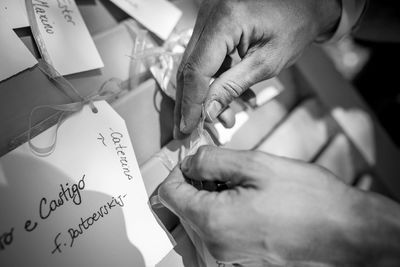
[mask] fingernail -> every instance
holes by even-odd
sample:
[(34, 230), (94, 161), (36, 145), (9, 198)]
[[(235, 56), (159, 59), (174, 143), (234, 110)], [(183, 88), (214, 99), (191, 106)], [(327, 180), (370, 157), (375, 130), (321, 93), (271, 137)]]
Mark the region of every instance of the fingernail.
[(180, 130), (181, 132), (185, 132), (186, 126), (186, 124), (183, 118), (181, 118), (180, 125)]
[(223, 108), (222, 104), (220, 102), (213, 100), (208, 106), (206, 110), (207, 116), (210, 121), (214, 121)]
[(180, 167), (180, 168), (183, 173), (187, 173), (189, 170), (189, 163), (190, 157), (191, 156), (187, 157), (181, 162)]

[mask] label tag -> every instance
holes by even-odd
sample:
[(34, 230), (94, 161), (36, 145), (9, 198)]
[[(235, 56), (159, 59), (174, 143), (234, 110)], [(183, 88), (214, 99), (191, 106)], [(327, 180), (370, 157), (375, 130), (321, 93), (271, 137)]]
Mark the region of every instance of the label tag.
[[(46, 157), (35, 156), (30, 150), (28, 144), (23, 145), (0, 159), (0, 209), (2, 216), (0, 223), (0, 266), (115, 266), (155, 266), (173, 247), (167, 235), (158, 223), (148, 204), (148, 197), (124, 120), (104, 101), (94, 103), (99, 113), (93, 113), (89, 106), (71, 116), (59, 127), (56, 147), (53, 153)], [(36, 146), (45, 146), (51, 141), (56, 127), (52, 127), (32, 140)]]
[(46, 0), (27, 0), (28, 16), (33, 16), (32, 20), (37, 23), (31, 23), (32, 28), (36, 42), (43, 58), (51, 65), (62, 75), (67, 75), (100, 68), (104, 66), (93, 40), (74, 0), (60, 0), (56, 1)]

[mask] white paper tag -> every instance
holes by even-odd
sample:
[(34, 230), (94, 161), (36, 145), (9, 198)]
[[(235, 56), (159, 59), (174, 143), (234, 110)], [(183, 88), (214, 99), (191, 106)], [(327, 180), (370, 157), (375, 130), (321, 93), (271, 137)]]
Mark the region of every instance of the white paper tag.
[(48, 0), (32, 0), (33, 9), (40, 34), (44, 44), (38, 42), (38, 46), (44, 59), (49, 63), (62, 75), (66, 75), (101, 68), (104, 66), (96, 47), (74, 0), (60, 0), (56, 1)]
[(34, 66), (38, 62), (35, 58), (25, 46), (5, 20), (2, 16), (4, 11), (0, 11), (0, 81), (8, 78), (26, 69)]
[(134, 18), (148, 29), (154, 33), (159, 37), (164, 40), (168, 38), (171, 33), (179, 20), (182, 14), (181, 10), (171, 3), (165, 0), (109, 0), (112, 2), (128, 14)]
[(5, 17), (7, 21), (12, 28), (16, 28), (27, 27), (29, 26), (29, 23), (26, 11), (25, 0), (1, 0), (0, 3), (0, 7), (3, 8)]
[(256, 104), (257, 106), (261, 106), (268, 102), (278, 95), (279, 95), (280, 91), (277, 87), (272, 86), (268, 86), (270, 87), (267, 87), (259, 93), (256, 97)]
[[(0, 197), (0, 266), (155, 266), (172, 248), (171, 242), (154, 217), (148, 205), (148, 198), (124, 120), (104, 101), (94, 103), (98, 110), (96, 114), (87, 106), (81, 111), (68, 118), (59, 128), (57, 144), (54, 152), (49, 157), (39, 157), (33, 154), (26, 143), (0, 159)], [(33, 143), (38, 146), (48, 144), (55, 127), (53, 127), (33, 139)]]
[(265, 104), (270, 101), (277, 96), (284, 90), (284, 86), (283, 85), (279, 80), (279, 79), (275, 77), (258, 83), (252, 86), (251, 89), (255, 94), (256, 97), (255, 102), (256, 102), (254, 106), (259, 107)]
[(248, 121), (249, 117), (249, 115), (244, 111), (238, 112), (240, 113), (235, 114), (235, 125), (231, 128), (226, 128), (219, 122), (215, 124), (215, 128), (218, 134), (218, 140), (222, 146), (230, 141), (231, 141), (235, 133)]

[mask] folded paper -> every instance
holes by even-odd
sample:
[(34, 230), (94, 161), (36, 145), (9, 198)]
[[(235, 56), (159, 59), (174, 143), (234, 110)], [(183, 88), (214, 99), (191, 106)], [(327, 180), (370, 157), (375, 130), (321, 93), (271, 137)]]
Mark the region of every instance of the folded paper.
[(62, 75), (66, 75), (101, 68), (103, 67), (103, 62), (74, 0), (61, 0), (57, 1), (43, 0), (27, 0), (26, 4), (28, 11), (28, 15), (32, 29), (33, 34), (41, 54), (44, 59), (50, 64)]

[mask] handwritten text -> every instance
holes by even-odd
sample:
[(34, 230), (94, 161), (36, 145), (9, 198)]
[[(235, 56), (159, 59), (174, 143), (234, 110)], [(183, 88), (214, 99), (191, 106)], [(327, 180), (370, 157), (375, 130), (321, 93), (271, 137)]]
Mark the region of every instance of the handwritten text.
[(66, 22), (71, 24), (74, 25), (76, 24), (74, 20), (73, 19), (73, 10), (69, 8), (70, 2), (70, 0), (57, 0), (58, 4), (58, 6), (61, 10), (61, 12)]
[(60, 185), (60, 191), (58, 194), (58, 198), (52, 200), (48, 203), (47, 197), (43, 197), (40, 202), (39, 209), (39, 214), (41, 219), (45, 219), (49, 217), (56, 209), (62, 206), (67, 202), (71, 201), (76, 205), (80, 205), (82, 201), (81, 195), (80, 191), (85, 188), (85, 175), (79, 180), (77, 184), (73, 184), (70, 188), (66, 182), (65, 188), (61, 183)]
[(6, 246), (11, 245), (11, 244), (13, 240), (13, 234), (14, 228), (11, 228), (10, 231), (3, 233), (0, 237), (0, 251), (4, 250)]
[(36, 12), (37, 18), (40, 22), (40, 23), (46, 32), (46, 33), (50, 34), (54, 34), (54, 28), (50, 23), (47, 13), (47, 11), (50, 7), (47, 0), (33, 0), (32, 3), (35, 14)]
[[(112, 197), (111, 201), (108, 201), (97, 209), (93, 214), (85, 218), (80, 217), (80, 221), (76, 227), (70, 227), (67, 231), (70, 241), (69, 243), (70, 247), (73, 247), (75, 240), (81, 236), (100, 220), (108, 215), (111, 210), (117, 207), (124, 207), (124, 199), (127, 195), (126, 193), (125, 195), (116, 197)], [(58, 233), (54, 239), (54, 248), (51, 254), (58, 253), (62, 253), (62, 245), (66, 245), (62, 240), (62, 233)]]

